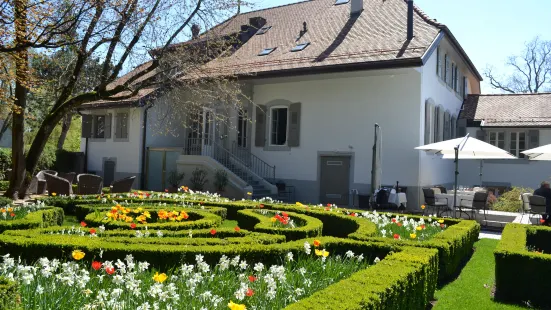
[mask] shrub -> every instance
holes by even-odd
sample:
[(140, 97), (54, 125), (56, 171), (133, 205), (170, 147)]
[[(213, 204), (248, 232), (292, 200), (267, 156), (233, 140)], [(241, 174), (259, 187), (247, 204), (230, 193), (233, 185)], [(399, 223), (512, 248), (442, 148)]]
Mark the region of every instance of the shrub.
[(237, 217), (240, 227), (251, 230), (268, 233), (284, 235), (288, 241), (302, 239), (310, 237), (316, 237), (321, 236), (323, 224), (320, 220), (304, 215), (291, 212), (288, 212), (289, 217), (301, 225), (300, 227), (290, 228), (274, 227), (270, 218), (259, 213), (255, 210), (241, 210), (237, 212)]
[(492, 206), (491, 208), (492, 210), (509, 212), (519, 212), (522, 206), (522, 202), (520, 199), (521, 193), (533, 193), (534, 190), (530, 188), (517, 187), (513, 187), (510, 191), (504, 192)]
[(59, 225), (63, 225), (64, 215), (62, 208), (57, 208), (53, 207), (55, 208), (41, 210), (32, 212), (25, 216), (24, 218), (7, 221), (0, 221), (0, 233), (6, 230), (39, 228), (52, 226)]
[(501, 301), (521, 304), (529, 301), (532, 306), (537, 307), (548, 308), (551, 303), (551, 296), (547, 287), (548, 278), (551, 273), (551, 255), (539, 252), (532, 252), (527, 249), (527, 246), (544, 245), (548, 247), (549, 239), (551, 235), (551, 228), (542, 226), (537, 227), (518, 224), (507, 224), (502, 234), (502, 237), (494, 253), (496, 264), (496, 287), (495, 298)]
[(185, 173), (179, 173), (175, 170), (171, 170), (169, 173), (167, 180), (171, 187), (174, 188), (178, 188), (180, 183), (181, 183), (185, 176)]
[(9, 181), (0, 181), (0, 191), (6, 191), (8, 189), (9, 185)]
[(215, 180), (214, 184), (216, 188), (217, 191), (224, 191), (229, 181), (227, 172), (223, 169), (217, 169), (215, 175)]
[(8, 205), (10, 205), (14, 202), (11, 199), (6, 197), (0, 196), (0, 208)]
[(19, 293), (19, 288), (16, 282), (11, 281), (4, 277), (0, 277), (0, 310), (15, 310), (22, 309), (20, 296)]
[(204, 190), (204, 187), (208, 181), (206, 177), (207, 177), (207, 171), (201, 168), (195, 168), (195, 169), (192, 173), (192, 177), (190, 178), (191, 188), (196, 191), (200, 191)]

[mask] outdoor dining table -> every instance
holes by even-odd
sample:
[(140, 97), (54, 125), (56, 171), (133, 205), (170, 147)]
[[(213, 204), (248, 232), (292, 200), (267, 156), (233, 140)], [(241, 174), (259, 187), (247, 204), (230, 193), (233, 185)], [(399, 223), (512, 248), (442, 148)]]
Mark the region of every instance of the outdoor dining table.
[[(453, 191), (445, 194), (435, 194), (435, 199), (436, 197), (437, 201), (442, 202), (447, 199), (448, 207), (451, 211), (453, 208), (453, 206), (454, 195)], [(474, 193), (476, 192), (460, 192), (458, 191), (456, 198), (456, 207), (459, 207), (462, 200), (468, 200), (472, 201), (474, 198)]]
[(389, 197), (388, 202), (397, 205), (398, 207), (402, 204), (405, 206), (403, 207), (407, 207), (407, 198), (405, 193), (401, 192), (395, 193), (397, 192), (392, 191), (389, 195)]

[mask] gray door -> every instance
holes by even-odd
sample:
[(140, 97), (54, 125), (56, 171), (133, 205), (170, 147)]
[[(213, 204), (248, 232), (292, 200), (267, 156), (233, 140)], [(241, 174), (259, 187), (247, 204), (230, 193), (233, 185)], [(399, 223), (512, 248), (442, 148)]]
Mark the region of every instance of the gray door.
[(322, 156), (320, 162), (321, 166), (320, 173), (320, 202), (324, 204), (330, 203), (340, 206), (347, 206), (349, 201), (350, 173), (350, 156)]
[(105, 187), (106, 187), (110, 186), (113, 181), (114, 181), (116, 165), (115, 161), (111, 160), (106, 160), (104, 163), (104, 172), (103, 183)]

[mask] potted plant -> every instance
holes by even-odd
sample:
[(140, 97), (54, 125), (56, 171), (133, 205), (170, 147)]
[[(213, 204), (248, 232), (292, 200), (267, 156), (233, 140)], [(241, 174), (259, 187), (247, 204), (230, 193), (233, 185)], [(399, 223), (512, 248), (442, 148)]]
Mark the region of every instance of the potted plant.
[(207, 171), (201, 168), (196, 167), (192, 173), (192, 177), (190, 178), (191, 188), (195, 191), (203, 191), (205, 186), (208, 181), (206, 177), (207, 177)]
[(168, 176), (167, 181), (169, 184), (168, 192), (174, 193), (178, 191), (178, 188), (185, 176), (185, 173), (179, 173), (175, 170), (171, 170)]
[(223, 194), (227, 185), (229, 180), (228, 177), (226, 170), (222, 169), (217, 169), (215, 175), (215, 179), (214, 184), (216, 188), (218, 194)]

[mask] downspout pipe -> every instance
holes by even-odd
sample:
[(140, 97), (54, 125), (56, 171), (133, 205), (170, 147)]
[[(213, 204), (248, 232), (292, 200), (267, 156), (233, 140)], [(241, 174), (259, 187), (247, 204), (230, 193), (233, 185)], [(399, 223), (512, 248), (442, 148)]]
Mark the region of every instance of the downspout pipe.
[(143, 119), (142, 138), (142, 147), (141, 154), (142, 152), (141, 167), (141, 174), (140, 187), (145, 190), (146, 170), (146, 159), (147, 153), (146, 140), (147, 128), (148, 110), (155, 104), (152, 103), (148, 104), (144, 107)]

